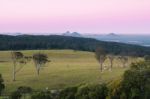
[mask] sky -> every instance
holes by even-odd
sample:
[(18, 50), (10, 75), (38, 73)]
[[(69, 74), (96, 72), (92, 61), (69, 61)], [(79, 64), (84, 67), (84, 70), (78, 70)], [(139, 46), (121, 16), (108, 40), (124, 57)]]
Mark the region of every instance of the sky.
[(11, 32), (34, 33), (62, 33), (66, 31), (70, 31), (74, 32), (74, 31), (82, 33), (109, 33), (132, 34), (150, 34), (150, 0), (0, 0), (0, 31), (1, 33), (6, 32), (4, 33)]

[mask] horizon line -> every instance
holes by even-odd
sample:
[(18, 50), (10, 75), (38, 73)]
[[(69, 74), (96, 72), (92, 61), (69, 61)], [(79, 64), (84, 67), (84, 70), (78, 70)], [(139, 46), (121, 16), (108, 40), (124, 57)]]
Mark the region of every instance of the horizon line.
[[(62, 34), (67, 32), (67, 31), (65, 32), (0, 32), (0, 34), (7, 35), (16, 35), (14, 34), (18, 35), (16, 34), (20, 35), (18, 34), (23, 35), (62, 35)], [(112, 33), (115, 35), (150, 35), (150, 31), (149, 33), (117, 33), (113, 32), (103, 33), (98, 32), (100, 33), (92, 32), (91, 33), (89, 32), (90, 33), (85, 32), (75, 32), (81, 34), (82, 35), (108, 35)], [(71, 33), (73, 33), (76, 31), (72, 32), (68, 31), (70, 32)]]

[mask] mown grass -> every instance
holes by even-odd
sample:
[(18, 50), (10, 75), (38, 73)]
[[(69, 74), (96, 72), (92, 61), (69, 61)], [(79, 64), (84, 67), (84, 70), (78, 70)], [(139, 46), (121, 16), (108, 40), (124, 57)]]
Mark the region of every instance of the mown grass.
[[(95, 58), (95, 57), (94, 53), (90, 52), (77, 51), (69, 50), (27, 50), (25, 51), (21, 51), (25, 54), (23, 55), (27, 55), (31, 56), (35, 53), (39, 52), (44, 53), (48, 55), (51, 62), (47, 64), (46, 65), (41, 71), (39, 76), (37, 76), (33, 61), (29, 62), (25, 66), (21, 71), (17, 73), (16, 81), (14, 83), (12, 80), (12, 64), (9, 51), (0, 51), (0, 72), (3, 76), (4, 80), (5, 80), (6, 88), (5, 92), (10, 92), (14, 90), (19, 86), (29, 86), (36, 90), (39, 90), (44, 89), (48, 87), (50, 89), (61, 89), (65, 87), (77, 85), (87, 83), (99, 83), (108, 82), (121, 76), (126, 69), (121, 67), (121, 65), (122, 65), (118, 59), (117, 58), (114, 62), (114, 67), (112, 71), (105, 70), (105, 71), (101, 73), (99, 69), (99, 64)], [(110, 65), (108, 60), (107, 59), (104, 65), (106, 67)], [(136, 60), (132, 58), (131, 57), (128, 64)]]

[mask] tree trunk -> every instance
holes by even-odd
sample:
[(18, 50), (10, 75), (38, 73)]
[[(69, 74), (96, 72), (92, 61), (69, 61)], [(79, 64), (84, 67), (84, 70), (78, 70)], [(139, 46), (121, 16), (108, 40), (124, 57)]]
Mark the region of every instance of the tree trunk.
[(16, 79), (16, 72), (15, 74), (16, 68), (16, 62), (12, 63), (14, 64), (13, 69), (13, 76), (12, 74), (13, 78), (13, 81), (17, 80)]
[(100, 63), (100, 70), (102, 73), (103, 69), (103, 63)]
[(37, 69), (37, 73), (39, 77), (40, 69)]
[(114, 62), (110, 61), (110, 71), (112, 71), (113, 63)]
[(123, 68), (127, 67), (126, 66), (126, 63), (123, 63)]

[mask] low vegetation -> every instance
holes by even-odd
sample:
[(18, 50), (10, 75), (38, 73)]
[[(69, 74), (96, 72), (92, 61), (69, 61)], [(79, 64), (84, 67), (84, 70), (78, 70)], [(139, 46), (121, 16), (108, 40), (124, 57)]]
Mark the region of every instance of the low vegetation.
[(2, 93), (2, 92), (5, 88), (4, 81), (1, 74), (0, 75), (0, 97)]

